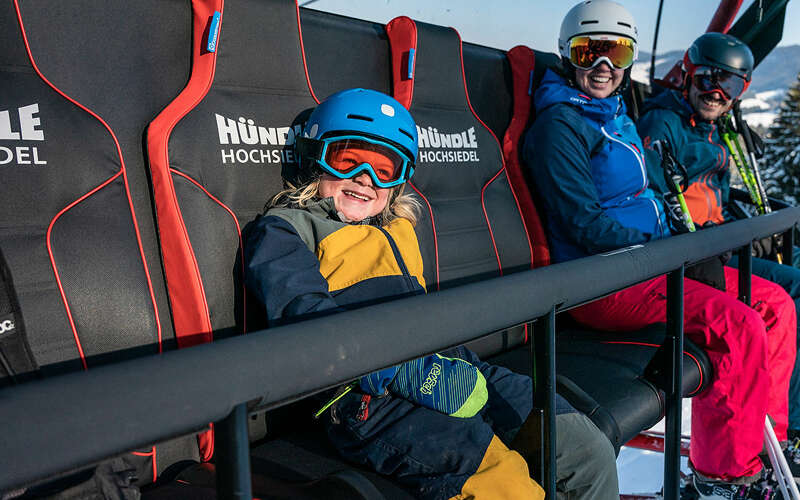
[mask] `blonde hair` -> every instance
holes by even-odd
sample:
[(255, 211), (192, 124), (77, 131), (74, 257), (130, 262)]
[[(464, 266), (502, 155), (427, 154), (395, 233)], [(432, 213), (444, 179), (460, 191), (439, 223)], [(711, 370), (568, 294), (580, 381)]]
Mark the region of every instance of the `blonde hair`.
[[(383, 224), (387, 224), (397, 218), (407, 219), (414, 227), (417, 223), (421, 209), (420, 203), (410, 194), (404, 192), (405, 183), (391, 188), (388, 202), (380, 215)], [(318, 178), (306, 185), (297, 187), (286, 181), (287, 187), (275, 195), (265, 206), (265, 211), (274, 208), (305, 208), (311, 202), (319, 198), (319, 189), (320, 179)]]

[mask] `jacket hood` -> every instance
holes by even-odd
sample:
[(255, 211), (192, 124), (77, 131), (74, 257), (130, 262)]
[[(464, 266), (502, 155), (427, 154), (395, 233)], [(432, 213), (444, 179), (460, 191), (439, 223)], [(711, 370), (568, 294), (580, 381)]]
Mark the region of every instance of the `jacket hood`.
[(555, 104), (564, 103), (579, 109), (581, 114), (590, 119), (603, 123), (610, 121), (626, 113), (626, 107), (621, 95), (615, 95), (602, 99), (591, 98), (578, 89), (570, 86), (565, 79), (548, 68), (535, 94), (535, 106), (538, 111)]

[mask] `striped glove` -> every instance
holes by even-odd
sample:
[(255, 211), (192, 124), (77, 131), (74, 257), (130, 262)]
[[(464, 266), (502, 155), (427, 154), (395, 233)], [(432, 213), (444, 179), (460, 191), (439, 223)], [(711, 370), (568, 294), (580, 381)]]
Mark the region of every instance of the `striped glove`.
[(374, 395), (384, 395), (388, 392), (424, 407), (458, 418), (469, 418), (478, 413), (487, 402), (488, 396), (485, 378), (475, 366), (461, 359), (444, 357), (438, 354), (434, 354), (372, 373), (360, 379), (359, 386), (363, 392)]

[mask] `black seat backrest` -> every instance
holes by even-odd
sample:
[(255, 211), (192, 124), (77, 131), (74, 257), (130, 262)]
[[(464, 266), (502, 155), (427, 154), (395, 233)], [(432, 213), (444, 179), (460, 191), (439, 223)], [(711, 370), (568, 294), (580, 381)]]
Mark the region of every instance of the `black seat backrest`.
[(104, 356), (116, 351), (115, 361), (123, 355), (117, 351), (160, 352), (163, 335), (127, 183), (127, 173), (116, 136), (109, 126), (97, 115), (50, 84), (38, 70), (14, 2), (5, 2), (0, 9), (0, 33), (3, 49), (0, 53), (0, 190), (5, 207), (0, 216), (0, 245), (15, 287), (30, 346), (36, 361), (45, 372), (89, 367), (104, 360)]
[[(180, 346), (210, 341), (213, 335), (240, 333), (246, 328), (244, 317), (246, 307), (243, 288), (237, 277), (237, 258), (241, 245), (241, 227), (263, 209), (266, 201), (282, 187), (281, 169), (294, 164), (292, 144), (299, 127), (298, 114), (317, 105), (305, 68), (297, 4), (286, 0), (230, 0), (224, 3), (220, 0), (194, 0), (193, 74), (185, 90), (153, 121), (148, 130), (147, 141), (164, 265), (177, 338)], [(214, 23), (215, 12), (219, 13), (220, 22)]]
[[(37, 2), (16, 0), (0, 6), (0, 172), (0, 192), (5, 203), (0, 215), (0, 254), (5, 259), (4, 282), (14, 284), (10, 295), (18, 299), (17, 326), (24, 325), (30, 351), (43, 376), (83, 369), (169, 348), (174, 338), (152, 218), (150, 192), (143, 161), (142, 134), (147, 123), (164, 103), (163, 96), (176, 93), (185, 80), (188, 53), (181, 50), (182, 16), (191, 12), (187, 3), (173, 1), (105, 2), (100, 9), (95, 2)], [(178, 460), (198, 458), (197, 441), (190, 437), (125, 455), (137, 468), (140, 481), (153, 480), (164, 468)], [(146, 11), (158, 12), (158, 21), (149, 25), (131, 23), (120, 37), (119, 20), (139, 18)], [(153, 29), (152, 37), (139, 36)]]
[(190, 69), (191, 6), (189, 0), (103, 0), (73, 0), (66, 2), (55, 0), (18, 0), (30, 47), (40, 70), (56, 87), (100, 116), (114, 132), (124, 159), (129, 192), (136, 216), (155, 295), (164, 346), (174, 343), (170, 312), (163, 275), (152, 207), (152, 198), (145, 161), (143, 137), (146, 126), (185, 86)]
[(532, 267), (533, 253), (515, 195), (510, 186), (498, 140), (475, 114), (470, 103), (465, 83), (460, 36), (455, 30), (413, 21), (406, 17), (398, 17), (386, 26), (391, 44), (394, 96), (409, 108), (417, 123), (420, 148), (418, 167), (410, 184), (423, 202), (423, 218), (416, 227), (425, 265), (425, 278), (431, 290)]

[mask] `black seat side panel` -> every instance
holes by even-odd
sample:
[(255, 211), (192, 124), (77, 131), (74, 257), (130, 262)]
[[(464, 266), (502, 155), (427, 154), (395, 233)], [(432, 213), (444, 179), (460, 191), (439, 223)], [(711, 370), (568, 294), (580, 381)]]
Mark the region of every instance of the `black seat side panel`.
[(145, 351), (158, 352), (160, 336), (153, 297), (144, 265), (128, 195), (124, 170), (114, 136), (99, 119), (51, 87), (37, 75), (28, 58), (13, 3), (5, 3), (0, 20), (3, 32), (17, 35), (0, 58), (0, 90), (9, 127), (0, 140), (1, 151), (14, 153), (0, 169), (0, 193), (10, 210), (3, 210), (0, 220), (0, 241), (15, 283), (32, 350), (40, 366), (60, 364), (59, 369), (75, 369), (101, 360), (92, 358), (105, 353), (142, 346)]

